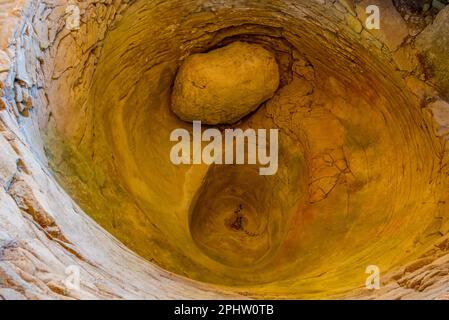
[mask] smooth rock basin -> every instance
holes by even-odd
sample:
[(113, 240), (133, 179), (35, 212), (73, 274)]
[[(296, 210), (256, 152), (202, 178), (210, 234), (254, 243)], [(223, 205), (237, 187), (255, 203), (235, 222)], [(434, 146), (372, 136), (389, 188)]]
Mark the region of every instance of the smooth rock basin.
[[(400, 1), (282, 1), (270, 0), (220, 1), (190, 0), (144, 1), (87, 1), (76, 3), (80, 11), (80, 28), (68, 28), (66, 2), (31, 0), (18, 6), (14, 0), (2, 4), (5, 14), (0, 20), (4, 31), (0, 39), (0, 147), (0, 298), (58, 299), (109, 298), (326, 298), (448, 299), (449, 261), (449, 179), (447, 139), (449, 132), (447, 56), (449, 39), (443, 31), (449, 20), (449, 7), (417, 10)], [(279, 129), (279, 168), (274, 176), (260, 176), (257, 165), (174, 165), (170, 160), (170, 131), (181, 128), (192, 131), (191, 120), (205, 120), (212, 128)], [(220, 64), (220, 50), (244, 44), (262, 48), (273, 63), (261, 71), (267, 86), (249, 104), (241, 100), (242, 92), (225, 89), (227, 100), (212, 111), (202, 102), (192, 108), (191, 89), (177, 96), (177, 77), (182, 77), (183, 65), (197, 55), (218, 52), (214, 59)], [(366, 5), (378, 5), (386, 19), (381, 30), (365, 29)], [(68, 265), (81, 267), (81, 290), (68, 290), (64, 285)], [(381, 287), (377, 290), (366, 289), (367, 267), (375, 265), (381, 272)], [(226, 113), (236, 100), (242, 102), (243, 108)], [(217, 78), (226, 79), (219, 67)], [(182, 112), (175, 107), (187, 103)]]

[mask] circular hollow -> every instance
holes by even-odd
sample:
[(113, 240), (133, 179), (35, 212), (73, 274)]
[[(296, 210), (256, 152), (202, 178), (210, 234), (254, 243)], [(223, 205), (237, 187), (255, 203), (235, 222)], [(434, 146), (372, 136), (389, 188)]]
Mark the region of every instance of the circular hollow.
[[(193, 239), (197, 245), (213, 259), (223, 264), (237, 268), (253, 267), (271, 251), (273, 245), (270, 233), (276, 232), (274, 224), (270, 223), (270, 207), (266, 205), (271, 201), (270, 190), (255, 168), (223, 167), (218, 166), (210, 169), (192, 210), (190, 220), (190, 229)], [(257, 185), (257, 190), (253, 187)]]
[[(55, 62), (55, 81), (47, 92), (50, 107), (39, 115), (49, 163), (65, 189), (89, 215), (108, 231), (135, 252), (169, 271), (206, 283), (211, 283), (258, 298), (330, 297), (347, 293), (365, 284), (365, 266), (376, 265), (386, 272), (415, 261), (448, 229), (445, 211), (448, 176), (441, 166), (441, 141), (432, 132), (423, 116), (421, 102), (397, 71), (389, 55), (370, 34), (359, 32), (355, 21), (346, 23), (340, 10), (310, 1), (245, 1), (244, 5), (231, 6), (217, 2), (166, 1), (159, 3), (138, 0), (128, 7), (121, 17), (105, 34), (104, 40), (86, 60), (87, 68), (66, 67), (72, 56)], [(279, 69), (279, 87), (275, 95), (232, 128), (279, 129), (279, 164), (275, 176), (260, 176), (257, 165), (174, 165), (170, 160), (170, 133), (179, 127), (192, 133), (192, 127), (170, 111), (173, 86), (180, 67), (190, 56), (224, 47), (235, 42), (244, 42), (267, 47), (276, 59)], [(81, 30), (63, 41), (84, 39)]]

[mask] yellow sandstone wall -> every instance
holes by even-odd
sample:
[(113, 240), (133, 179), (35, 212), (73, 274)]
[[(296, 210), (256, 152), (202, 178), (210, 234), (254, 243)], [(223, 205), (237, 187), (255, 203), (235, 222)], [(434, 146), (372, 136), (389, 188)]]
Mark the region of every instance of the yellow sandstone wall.
[[(448, 34), (449, 6), (414, 8), (402, 1), (252, 0), (80, 1), (34, 1), (0, 3), (2, 32), (0, 40), (0, 81), (2, 93), (0, 108), (0, 248), (0, 298), (236, 298), (447, 298), (449, 271), (448, 149), (449, 117)], [(220, 129), (230, 128), (279, 129), (279, 170), (274, 176), (260, 176), (255, 165), (173, 165), (170, 161), (170, 132), (178, 127), (192, 130), (191, 123), (180, 120), (171, 110), (171, 93), (178, 70), (188, 56), (220, 48), (237, 41), (256, 44), (273, 54), (279, 67), (279, 86), (273, 97), (235, 124), (215, 126)], [(64, 289), (65, 268), (70, 265), (81, 265), (81, 292)], [(375, 4), (381, 8), (381, 30), (368, 30), (365, 25), (367, 5)], [(382, 284), (380, 290), (365, 289), (366, 269), (370, 264), (380, 267)], [(80, 29), (67, 28), (68, 4), (80, 7)]]

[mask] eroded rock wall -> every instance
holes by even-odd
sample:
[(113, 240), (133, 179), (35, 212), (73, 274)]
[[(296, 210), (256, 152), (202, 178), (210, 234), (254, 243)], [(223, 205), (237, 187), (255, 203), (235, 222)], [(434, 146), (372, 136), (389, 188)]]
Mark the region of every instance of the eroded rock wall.
[[(448, 273), (447, 236), (449, 227), (446, 203), (447, 169), (447, 119), (445, 53), (445, 37), (437, 37), (449, 9), (436, 10), (421, 23), (410, 22), (405, 9), (393, 1), (371, 1), (380, 6), (385, 23), (378, 32), (364, 28), (366, 1), (89, 1), (73, 3), (80, 7), (81, 21), (79, 29), (67, 29), (67, 2), (8, 2), (1, 4), (5, 13), (1, 21), (9, 32), (2, 33), (0, 57), (2, 140), (1, 170), (0, 271), (1, 296), (8, 298), (172, 298), (231, 297), (226, 291), (258, 298), (275, 297), (446, 298)], [(170, 112), (170, 93), (177, 69), (188, 55), (213, 49), (237, 41), (249, 41), (271, 49), (280, 66), (280, 91), (251, 117), (238, 125), (245, 127), (281, 128), (279, 174), (270, 180), (257, 177), (252, 167), (174, 167), (168, 160), (170, 147), (169, 134), (174, 127), (190, 128)], [(218, 208), (214, 201), (222, 188), (230, 188), (260, 214), (247, 214), (251, 229), (230, 230), (205, 208)], [(368, 291), (363, 287), (368, 263), (381, 266), (383, 283), (381, 290)], [(82, 291), (71, 291), (64, 288), (65, 271), (68, 265), (82, 266)], [(232, 238), (237, 231), (244, 246), (215, 241), (217, 234)], [(252, 250), (254, 259), (240, 267), (237, 262), (246, 249)], [(210, 284), (201, 284), (174, 275), (171, 271)], [(120, 240), (126, 248), (95, 223)]]

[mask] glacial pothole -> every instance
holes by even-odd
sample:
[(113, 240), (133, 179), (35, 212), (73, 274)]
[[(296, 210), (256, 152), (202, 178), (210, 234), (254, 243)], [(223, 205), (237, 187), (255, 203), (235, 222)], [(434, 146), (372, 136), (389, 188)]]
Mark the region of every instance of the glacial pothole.
[[(54, 51), (52, 55), (35, 57), (38, 73), (31, 76), (17, 66), (10, 86), (4, 89), (11, 100), (3, 108), (18, 118), (26, 141), (44, 167), (48, 163), (61, 185), (87, 214), (135, 253), (169, 271), (223, 289), (259, 298), (326, 297), (351, 293), (365, 284), (367, 266), (376, 265), (385, 274), (422, 258), (449, 232), (447, 149), (446, 144), (448, 107), (436, 90), (446, 86), (428, 85), (445, 79), (445, 67), (431, 68), (423, 62), (427, 59), (423, 53), (408, 59), (417, 49), (403, 20), (386, 34), (367, 31), (362, 24), (365, 12), (359, 1), (303, 1), (249, 0), (231, 4), (226, 1), (155, 1), (136, 0), (125, 4), (126, 10), (116, 15), (108, 3), (84, 7), (86, 16), (114, 17), (83, 22), (78, 30), (64, 30), (57, 43), (42, 41), (35, 46)], [(278, 162), (275, 175), (260, 175), (260, 164), (174, 164), (169, 160), (173, 143), (169, 136), (176, 128), (191, 132), (194, 119), (222, 132), (228, 129), (279, 130)], [(237, 64), (230, 75), (220, 62), (220, 50), (239, 47), (261, 52), (254, 68), (237, 75), (242, 70)], [(183, 64), (214, 52), (213, 64), (200, 72), (196, 69), (186, 77), (196, 89), (177, 83), (177, 76), (183, 77)], [(221, 80), (208, 96), (199, 98), (195, 90), (204, 90), (209, 84), (191, 78), (213, 70), (210, 79)], [(22, 179), (8, 179), (12, 186), (9, 191), (23, 207), (21, 189), (13, 185)], [(428, 48), (432, 42), (429, 37), (417, 39), (416, 46)], [(434, 61), (441, 51), (427, 48), (428, 59)], [(42, 26), (34, 31), (40, 35), (58, 33)], [(401, 17), (392, 5), (386, 9), (394, 17)], [(244, 94), (256, 90), (255, 98)]]
[[(218, 12), (198, 14), (187, 4), (161, 12), (159, 6), (152, 9), (142, 1), (131, 6), (116, 27), (108, 33), (93, 74), (92, 86), (85, 94), (85, 111), (77, 117), (60, 117), (56, 109), (53, 115), (59, 127), (74, 128), (66, 131), (79, 145), (76, 150), (66, 139), (65, 148), (71, 148), (72, 158), (63, 162), (79, 177), (86, 175), (85, 184), (70, 183), (73, 195), (95, 219), (136, 252), (169, 270), (205, 282), (238, 287), (254, 286), (252, 294), (296, 295), (328, 285), (327, 293), (363, 284), (365, 266), (374, 264), (387, 271), (408, 258), (418, 235), (423, 233), (434, 216), (436, 207), (429, 204), (428, 197), (444, 198), (443, 190), (432, 179), (435, 159), (423, 160), (433, 154), (438, 142), (430, 136), (423, 125), (420, 103), (384, 56), (362, 46), (358, 36), (349, 29), (342, 28), (316, 5), (311, 20), (298, 19), (296, 15), (308, 10), (301, 6), (287, 13), (282, 5), (268, 7), (265, 3), (247, 2), (245, 12), (218, 6)], [(173, 88), (179, 68), (193, 55), (231, 45), (240, 41), (269, 48), (277, 62), (280, 81), (278, 92), (261, 107), (234, 125), (219, 128), (279, 129), (279, 168), (274, 176), (260, 176), (257, 165), (173, 165), (169, 158), (171, 148), (170, 133), (179, 127), (192, 133), (192, 124), (180, 120), (171, 110)], [(230, 214), (240, 203), (246, 211), (229, 227)], [(226, 71), (218, 68), (217, 78), (227, 79)], [(200, 120), (205, 114), (196, 114), (187, 120)], [(231, 85), (226, 92), (233, 104)], [(318, 17), (331, 25), (325, 28)], [(313, 278), (322, 274), (319, 284)], [(183, 93), (179, 101), (188, 102)], [(338, 37), (331, 29), (339, 28)], [(220, 64), (219, 53), (214, 59)]]

